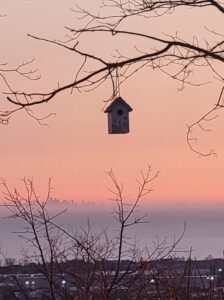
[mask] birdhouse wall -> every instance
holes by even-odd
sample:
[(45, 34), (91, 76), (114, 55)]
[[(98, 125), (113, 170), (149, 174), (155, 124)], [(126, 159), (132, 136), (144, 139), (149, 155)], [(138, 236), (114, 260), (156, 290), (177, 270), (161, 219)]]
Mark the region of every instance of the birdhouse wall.
[(119, 134), (128, 133), (129, 131), (129, 113), (127, 109), (125, 109), (123, 105), (117, 105), (115, 109), (114, 109), (109, 113), (108, 114), (108, 132), (111, 134)]

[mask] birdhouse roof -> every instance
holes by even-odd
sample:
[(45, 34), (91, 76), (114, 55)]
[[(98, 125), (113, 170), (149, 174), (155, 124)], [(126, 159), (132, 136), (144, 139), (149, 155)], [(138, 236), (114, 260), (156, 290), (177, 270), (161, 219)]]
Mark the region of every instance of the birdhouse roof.
[(119, 98), (114, 99), (114, 101), (106, 108), (104, 112), (106, 113), (110, 113), (113, 109), (115, 109), (118, 104), (122, 105), (127, 111), (128, 109), (128, 113), (129, 112), (133, 110), (121, 97), (117, 97)]

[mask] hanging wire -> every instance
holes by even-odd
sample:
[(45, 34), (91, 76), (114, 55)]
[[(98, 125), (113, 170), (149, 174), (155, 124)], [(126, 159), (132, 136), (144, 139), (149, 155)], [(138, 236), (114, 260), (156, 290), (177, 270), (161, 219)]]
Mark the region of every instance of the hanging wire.
[(119, 77), (119, 72), (118, 68), (120, 67), (116, 67), (116, 76), (115, 89), (115, 93), (117, 97), (120, 97), (120, 77), (119, 79), (120, 75)]

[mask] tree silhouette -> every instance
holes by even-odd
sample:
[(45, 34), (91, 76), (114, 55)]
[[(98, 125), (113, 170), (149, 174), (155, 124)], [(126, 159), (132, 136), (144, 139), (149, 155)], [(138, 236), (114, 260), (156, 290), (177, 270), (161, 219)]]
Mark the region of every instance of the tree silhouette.
[[(22, 180), (26, 191), (22, 192), (16, 189), (11, 190), (5, 180), (1, 181), (5, 201), (3, 205), (11, 212), (9, 217), (22, 222), (22, 228), (16, 232), (25, 243), (26, 247), (23, 252), (24, 258), (26, 262), (36, 266), (38, 273), (42, 273), (47, 282), (50, 294), (48, 299), (79, 299), (83, 300), (92, 299), (112, 300), (118, 298), (118, 293), (120, 299), (151, 299), (148, 295), (151, 280), (156, 274), (153, 265), (165, 258), (171, 259), (179, 249), (177, 249), (185, 231), (185, 226), (179, 236), (175, 237), (170, 244), (166, 239), (161, 241), (157, 240), (151, 248), (140, 246), (131, 233), (133, 227), (148, 223), (147, 214), (143, 214), (138, 211), (142, 199), (150, 194), (152, 190), (151, 185), (158, 175), (158, 171), (154, 175), (150, 165), (145, 172), (141, 171), (141, 175), (137, 182), (137, 192), (132, 201), (125, 195), (124, 186), (118, 181), (112, 169), (107, 174), (112, 182), (111, 199), (113, 206), (112, 216), (116, 224), (112, 235), (105, 229), (97, 233), (93, 229), (90, 223), (76, 231), (61, 224), (57, 218), (67, 210), (54, 213), (49, 210), (48, 203), (50, 199), (51, 186), (50, 180), (45, 200), (41, 201), (36, 191), (32, 180)], [(61, 274), (66, 275), (76, 287), (75, 295), (69, 297), (66, 287), (60, 285)], [(156, 293), (165, 288), (166, 293), (170, 293), (170, 282), (163, 286), (156, 286)], [(27, 290), (21, 289), (21, 293), (26, 295)], [(178, 292), (172, 289), (172, 295)]]
[[(204, 0), (173, 0), (169, 1), (141, 0), (126, 1), (122, 0), (105, 0), (96, 13), (90, 11), (82, 7), (77, 7), (73, 10), (77, 18), (75, 27), (65, 27), (68, 33), (66, 40), (62, 41), (49, 39), (31, 35), (28, 35), (37, 40), (46, 42), (62, 48), (78, 57), (80, 62), (76, 69), (75, 79), (70, 81), (47, 92), (37, 92), (15, 91), (9, 85), (9, 91), (6, 96), (7, 100), (17, 109), (23, 109), (29, 111), (29, 107), (49, 102), (58, 94), (66, 90), (83, 92), (87, 90), (92, 91), (101, 85), (110, 83), (111, 87), (107, 101), (113, 100), (122, 84), (135, 73), (146, 67), (159, 70), (181, 83), (181, 90), (187, 85), (200, 85), (204, 83), (195, 83), (192, 77), (195, 70), (210, 70), (215, 78), (220, 82), (220, 91), (213, 107), (197, 121), (189, 126), (187, 132), (187, 142), (192, 150), (205, 156), (214, 154), (214, 150), (204, 154), (196, 150), (194, 144), (196, 140), (192, 135), (193, 128), (197, 126), (202, 130), (206, 130), (203, 122), (209, 121), (214, 118), (216, 112), (224, 106), (223, 100), (224, 78), (221, 70), (224, 59), (224, 44), (223, 35), (214, 29), (205, 28), (203, 42), (198, 36), (193, 36), (190, 41), (183, 38), (181, 33), (169, 34), (158, 33), (159, 28), (155, 28), (155, 34), (151, 35), (153, 20), (158, 19), (162, 21), (165, 16), (176, 14), (182, 14), (184, 9), (196, 9), (199, 15), (207, 9), (216, 11), (219, 15), (224, 13), (224, 6), (222, 1)], [(132, 42), (130, 54), (122, 54), (119, 47), (114, 55), (108, 44), (108, 56), (94, 50), (87, 50), (83, 42), (90, 34), (102, 37), (102, 42), (105, 37), (113, 41), (121, 37)], [(135, 22), (137, 17), (142, 23), (142, 27), (135, 30), (130, 29), (130, 25)], [(12, 113), (8, 111), (1, 114), (2, 120), (6, 115)], [(144, 44), (148, 47), (142, 47), (142, 40)]]

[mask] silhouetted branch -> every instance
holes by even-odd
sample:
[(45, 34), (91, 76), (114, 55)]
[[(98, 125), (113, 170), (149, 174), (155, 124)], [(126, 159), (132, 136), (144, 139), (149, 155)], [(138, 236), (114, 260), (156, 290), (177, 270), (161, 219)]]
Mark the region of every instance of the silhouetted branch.
[(207, 122), (209, 122), (213, 120), (218, 116), (213, 114), (218, 111), (220, 109), (224, 107), (223, 99), (224, 87), (224, 85), (222, 88), (217, 102), (211, 110), (206, 113), (198, 120), (194, 123), (188, 126), (187, 135), (187, 142), (191, 150), (196, 153), (202, 156), (207, 156), (216, 155), (215, 151), (213, 149), (211, 150), (207, 153), (203, 153), (200, 151), (196, 150), (195, 146), (192, 144), (197, 142), (197, 140), (194, 136), (193, 138), (192, 135), (194, 128), (198, 126), (202, 131), (212, 131), (209, 129), (205, 128), (203, 124)]

